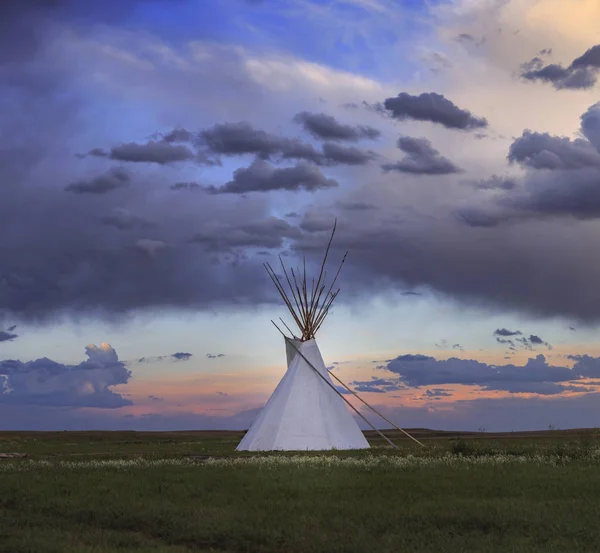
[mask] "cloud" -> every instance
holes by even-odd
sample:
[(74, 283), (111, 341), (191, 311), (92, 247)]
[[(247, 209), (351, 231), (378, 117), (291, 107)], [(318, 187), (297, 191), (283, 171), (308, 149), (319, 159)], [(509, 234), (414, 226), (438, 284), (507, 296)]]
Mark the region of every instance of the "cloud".
[[(322, 234), (295, 227), (297, 221), (317, 227), (318, 215), (303, 218), (313, 201), (331, 220), (338, 215), (340, 248), (351, 249), (344, 285), (346, 299), (387, 292), (425, 289), (470, 305), (545, 316), (567, 315), (589, 321), (600, 317), (600, 306), (589, 301), (599, 277), (592, 255), (596, 244), (591, 222), (517, 219), (525, 211), (519, 198), (530, 193), (529, 182), (543, 188), (560, 172), (524, 166), (511, 194), (500, 203), (504, 186), (478, 193), (457, 185), (453, 177), (425, 187), (409, 174), (402, 174), (402, 187), (396, 185), (398, 174), (379, 174), (379, 165), (331, 168), (321, 146), (306, 135), (300, 140), (284, 136), (295, 113), (320, 111), (319, 95), (331, 105), (388, 98), (387, 84), (285, 55), (264, 53), (249, 46), (197, 41), (179, 45), (117, 26), (96, 25), (95, 16), (106, 8), (95, 7), (83, 12), (75, 33), (67, 26), (46, 25), (39, 17), (19, 16), (20, 25), (3, 30), (1, 60), (11, 57), (27, 62), (3, 64), (0, 95), (4, 115), (0, 154), (3, 188), (0, 228), (3, 265), (0, 271), (0, 302), (16, 320), (46, 321), (67, 314), (116, 317), (142, 309), (210, 309), (224, 305), (249, 306), (274, 299), (256, 251), (284, 249), (291, 255), (322, 249)], [(263, 136), (240, 151), (270, 163), (273, 170), (301, 161), (313, 163), (343, 186), (315, 195), (287, 195), (286, 203), (276, 194), (174, 194), (167, 189), (175, 181), (222, 185), (239, 165), (251, 164), (236, 153), (214, 153), (198, 129), (215, 130), (215, 123), (247, 120), (251, 131), (265, 129)], [(97, 145), (142, 144), (147, 140), (185, 147), (223, 158), (224, 168), (199, 168), (192, 164), (132, 163), (130, 183), (116, 193), (79, 195), (59, 193), (65, 184), (93, 179), (93, 169), (108, 167), (108, 156), (75, 160), (74, 154)], [(501, 139), (477, 142), (460, 133), (449, 147), (440, 142), (449, 136), (445, 129), (426, 126), (436, 147), (463, 166), (473, 168), (474, 179), (499, 169), (502, 159), (490, 160)], [(464, 92), (443, 92), (478, 115), (493, 116), (504, 136), (517, 135), (536, 118), (520, 99), (512, 110), (509, 91), (490, 112), (480, 93), (471, 105), (467, 96), (476, 92), (465, 83)], [(459, 224), (448, 210), (464, 205), (476, 211), (491, 210), (478, 218), (493, 223), (507, 211), (515, 224), (476, 228)], [(300, 213), (292, 229), (275, 230), (274, 239), (259, 232), (256, 241), (244, 230), (286, 212)], [(116, 232), (114, 224), (102, 224), (102, 218), (114, 214), (119, 208), (156, 226), (133, 225), (125, 232)], [(351, 126), (368, 126), (375, 114), (354, 110)], [(492, 88), (503, 60), (485, 58)], [(563, 134), (562, 118), (551, 117), (541, 130)], [(451, 71), (464, 71), (475, 74), (469, 59), (457, 60)], [(374, 205), (371, 211), (343, 209), (344, 201)], [(464, 30), (479, 38), (483, 32), (466, 26), (447, 35), (451, 37)], [(17, 48), (10, 42), (21, 34), (33, 39)], [(236, 152), (232, 138), (211, 137)], [(452, 109), (449, 124), (472, 125), (468, 118), (456, 123)], [(97, 124), (99, 100), (107, 117)], [(562, 183), (579, 179), (578, 174), (563, 174)], [(591, 191), (595, 168), (587, 167)], [(142, 140), (159, 125), (157, 136)], [(529, 111), (521, 123), (520, 108)], [(406, 122), (412, 128), (414, 117), (408, 114)], [(547, 99), (534, 103), (543, 110)], [(197, 235), (200, 243), (189, 243)]]
[(358, 141), (362, 139), (376, 139), (381, 135), (380, 131), (372, 127), (361, 125), (354, 126), (341, 124), (332, 116), (321, 113), (312, 113), (304, 111), (299, 113), (294, 117), (294, 121), (301, 124), (307, 132), (317, 138), (325, 140)]
[(425, 395), (430, 398), (452, 397), (452, 394), (443, 389), (439, 388), (435, 388), (433, 389), (428, 389), (425, 391)]
[(152, 226), (152, 223), (132, 213), (128, 209), (122, 208), (114, 208), (112, 212), (101, 219), (105, 225), (112, 226), (122, 231), (131, 230), (140, 227), (147, 227)]
[(600, 104), (593, 104), (581, 117), (581, 134), (585, 137), (574, 139), (526, 130), (520, 137), (514, 140), (509, 149), (508, 160), (514, 164), (518, 163), (527, 169), (521, 184), (493, 197), (489, 203), (462, 206), (457, 211), (458, 217), (469, 226), (493, 227), (509, 221), (518, 222), (530, 219), (558, 217), (568, 217), (582, 219), (592, 219), (600, 216), (600, 140), (599, 136)]
[[(285, 160), (295, 159), (320, 165), (330, 165), (343, 164), (354, 165), (365, 164), (375, 157), (372, 152), (366, 152), (355, 147), (344, 146), (333, 142), (327, 142), (323, 144), (322, 151), (317, 151), (313, 145), (302, 141), (297, 138), (289, 138), (272, 134), (256, 129), (246, 122), (218, 124), (211, 128), (201, 131), (199, 140), (211, 153), (226, 155), (257, 155), (257, 161), (271, 160), (278, 163)], [(302, 166), (308, 166), (307, 162), (298, 164)]]
[(193, 151), (186, 146), (179, 144), (174, 145), (169, 143), (158, 141), (149, 141), (147, 144), (127, 143), (111, 148), (109, 157), (116, 160), (130, 162), (137, 162), (154, 163), (162, 165), (177, 162), (193, 160), (197, 156)]
[(515, 336), (522, 335), (522, 332), (518, 330), (514, 331), (509, 330), (505, 328), (500, 328), (502, 329), (497, 329), (494, 331), (494, 335), (497, 336), (504, 336), (502, 337)]
[(348, 211), (365, 211), (378, 210), (377, 206), (367, 202), (363, 201), (339, 201), (338, 206), (342, 209)]
[(162, 141), (170, 144), (173, 143), (180, 143), (193, 142), (195, 138), (195, 134), (189, 131), (184, 128), (178, 127), (167, 133), (160, 135)]
[(566, 137), (558, 137), (545, 133), (539, 133), (525, 130), (522, 135), (512, 143), (509, 150), (508, 159), (511, 163), (519, 163), (529, 168), (554, 170), (567, 169), (579, 169), (592, 167), (600, 168), (600, 153), (588, 140), (578, 139), (572, 140)]
[[(557, 90), (568, 89), (589, 89), (596, 85), (600, 66), (600, 45), (596, 45), (589, 49), (582, 55), (574, 60), (569, 66), (565, 67), (559, 64), (552, 64), (544, 65), (543, 61), (540, 57), (536, 57), (522, 65), (520, 75), (522, 79), (533, 81), (540, 81), (551, 83)], [(544, 50), (539, 54), (546, 53), (552, 53)]]
[(449, 160), (441, 155), (437, 150), (433, 148), (430, 141), (424, 138), (414, 138), (403, 136), (398, 139), (397, 147), (407, 155), (402, 161), (381, 165), (385, 171), (395, 171), (420, 175), (443, 175), (463, 172), (460, 168), (456, 166)]
[(513, 190), (518, 186), (517, 179), (510, 177), (501, 177), (493, 174), (490, 178), (476, 181), (467, 181), (464, 183), (480, 190)]
[(153, 395), (149, 395), (148, 398), (149, 399), (150, 399), (157, 402), (164, 401), (164, 398), (162, 397), (157, 396)]
[(171, 355), (172, 358), (178, 361), (187, 361), (191, 358), (193, 354), (189, 353), (182, 352), (178, 352)]
[(78, 194), (104, 194), (120, 188), (128, 186), (131, 180), (130, 174), (122, 168), (113, 168), (100, 175), (87, 180), (83, 180), (77, 181), (66, 186), (64, 190)]
[(207, 352), (206, 357), (210, 359), (215, 359), (225, 357), (225, 354), (219, 353), (221, 354), (212, 354), (208, 353)]
[(321, 159), (321, 154), (310, 144), (299, 140), (271, 134), (261, 130), (254, 129), (250, 123), (245, 122), (219, 124), (200, 132), (200, 138), (202, 142), (212, 153), (226, 155), (239, 155), (252, 154), (263, 160), (272, 158), (291, 159), (300, 159), (318, 163)]
[(131, 402), (109, 388), (114, 386), (127, 383), (132, 374), (119, 359), (114, 349), (107, 343), (99, 346), (90, 345), (85, 348), (88, 359), (77, 365), (66, 365), (44, 358), (26, 362), (15, 360), (0, 361), (0, 381), (3, 385), (0, 389), (0, 404), (43, 405), (78, 407), (117, 408), (132, 404)]
[(251, 192), (266, 192), (278, 190), (296, 191), (300, 190), (313, 191), (320, 189), (338, 187), (338, 181), (325, 177), (317, 166), (304, 162), (298, 162), (294, 167), (277, 168), (262, 159), (257, 158), (249, 167), (236, 169), (232, 180), (220, 187), (211, 187), (207, 189), (214, 194), (243, 194)]
[(600, 379), (600, 358), (585, 357), (569, 357), (576, 361), (572, 369), (564, 366), (553, 366), (548, 364), (545, 357), (541, 354), (529, 359), (524, 366), (509, 365), (490, 365), (474, 360), (451, 358), (444, 360), (437, 360), (431, 356), (407, 354), (399, 356), (387, 363), (387, 370), (399, 375), (401, 382), (411, 387), (429, 386), (439, 384), (459, 384), (480, 387), (491, 390), (501, 390), (513, 393), (538, 393), (542, 394), (559, 393), (566, 391), (578, 391), (578, 389), (557, 384), (579, 380), (583, 378)]
[(2, 342), (11, 341), (18, 337), (18, 335), (7, 331), (0, 331), (0, 343)]
[(581, 117), (581, 132), (587, 139), (592, 146), (600, 153), (600, 101), (590, 107)]
[(461, 109), (442, 95), (437, 93), (425, 93), (415, 96), (402, 92), (398, 96), (385, 99), (383, 103), (384, 108), (390, 112), (391, 117), (401, 121), (408, 119), (420, 121), (427, 121), (438, 124), (450, 129), (468, 130), (486, 128), (488, 124), (486, 119), (477, 117), (466, 110)]
[(350, 386), (352, 386), (356, 392), (377, 393), (385, 393), (406, 388), (396, 380), (384, 379), (373, 377), (368, 381), (356, 381), (350, 382)]
[(175, 191), (184, 190), (197, 190), (201, 189), (201, 185), (195, 182), (178, 182), (168, 187), (172, 190), (177, 190)]
[(325, 160), (320, 163), (323, 165), (334, 165), (338, 164), (355, 165), (365, 165), (378, 156), (372, 151), (365, 151), (352, 146), (346, 146), (334, 143), (324, 143), (322, 147), (323, 151), (323, 159)]
[(218, 252), (229, 251), (242, 248), (265, 248), (270, 249), (281, 248), (285, 239), (299, 236), (299, 231), (285, 220), (274, 217), (270, 217), (262, 221), (238, 225), (219, 225), (211, 227), (204, 232), (196, 233), (191, 241), (203, 245), (210, 251)]
[(565, 89), (587, 89), (591, 88), (596, 84), (597, 80), (596, 70), (588, 67), (572, 67), (565, 68), (558, 64), (552, 64), (544, 65), (543, 61), (540, 57), (536, 57), (521, 66), (521, 71), (520, 75), (523, 79), (533, 81), (539, 80), (550, 83), (558, 90)]

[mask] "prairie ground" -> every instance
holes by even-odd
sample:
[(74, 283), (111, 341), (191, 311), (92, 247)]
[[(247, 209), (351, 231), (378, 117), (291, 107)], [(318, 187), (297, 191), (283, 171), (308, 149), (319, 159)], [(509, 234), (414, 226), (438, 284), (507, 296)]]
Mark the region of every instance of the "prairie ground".
[(234, 450), (242, 434), (234, 432), (180, 432), (158, 433), (112, 432), (0, 433), (0, 452), (27, 453), (27, 458), (0, 460), (0, 553), (101, 552), (178, 552), (201, 551), (234, 552), (478, 552), (597, 551), (600, 547), (600, 436), (594, 431), (488, 434), (461, 434), (414, 430), (414, 434), (426, 444), (425, 448), (391, 433), (400, 449), (390, 449), (368, 434), (374, 448), (369, 451), (351, 452), (264, 454), (237, 454)]

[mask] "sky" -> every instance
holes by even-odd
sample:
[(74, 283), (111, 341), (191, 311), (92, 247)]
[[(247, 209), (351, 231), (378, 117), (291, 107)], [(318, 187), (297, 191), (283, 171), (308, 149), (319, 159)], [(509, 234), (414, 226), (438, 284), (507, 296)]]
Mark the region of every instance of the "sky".
[(600, 145), (600, 4), (595, 0), (107, 0), (97, 4), (82, 0), (6, 0), (0, 4), (0, 430), (151, 429), (247, 429), (285, 372), (285, 344), (270, 320), (289, 317), (262, 264), (301, 264), (314, 274), (336, 219), (338, 225), (330, 256), (334, 265), (349, 251), (339, 281), (341, 292), (317, 337), (322, 354), (332, 372), (401, 427), (499, 431), (600, 426)]

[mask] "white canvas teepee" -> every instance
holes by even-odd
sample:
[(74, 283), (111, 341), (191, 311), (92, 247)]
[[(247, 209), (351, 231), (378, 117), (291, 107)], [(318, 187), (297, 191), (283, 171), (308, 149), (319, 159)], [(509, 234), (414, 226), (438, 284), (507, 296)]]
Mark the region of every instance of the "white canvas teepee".
[(316, 342), (314, 339), (300, 343), (300, 354), (296, 354), (284, 376), (254, 423), (242, 440), (237, 449), (241, 451), (290, 450), (369, 449), (369, 444), (342, 399), (309, 365), (306, 360), (333, 386)]
[(269, 264), (264, 265), (301, 331), (301, 339), (285, 337), (288, 369), (263, 409), (238, 446), (237, 451), (359, 449), (370, 448), (368, 442), (348, 409), (342, 396), (333, 384), (325, 365), (315, 339), (315, 334), (322, 324), (339, 290), (332, 291), (341, 267), (330, 285), (325, 284), (324, 267), (331, 243), (330, 238), (317, 282), (313, 281), (309, 291), (305, 269), (302, 277), (292, 270), (288, 273), (282, 261), (282, 268), (291, 293), (286, 292), (281, 281)]

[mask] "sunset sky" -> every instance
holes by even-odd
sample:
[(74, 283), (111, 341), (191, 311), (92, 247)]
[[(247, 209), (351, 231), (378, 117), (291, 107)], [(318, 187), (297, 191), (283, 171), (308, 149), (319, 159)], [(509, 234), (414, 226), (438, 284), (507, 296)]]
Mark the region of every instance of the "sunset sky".
[(402, 427), (505, 430), (600, 426), (600, 14), (597, 0), (59, 0), (5, 0), (0, 3), (0, 429), (246, 429), (285, 372), (284, 340), (270, 322), (287, 314), (262, 265), (281, 256), (293, 266), (306, 256), (308, 270), (315, 272), (336, 217), (338, 228), (332, 251), (332, 265), (349, 251), (340, 279), (341, 293), (318, 337), (321, 353), (335, 374)]

